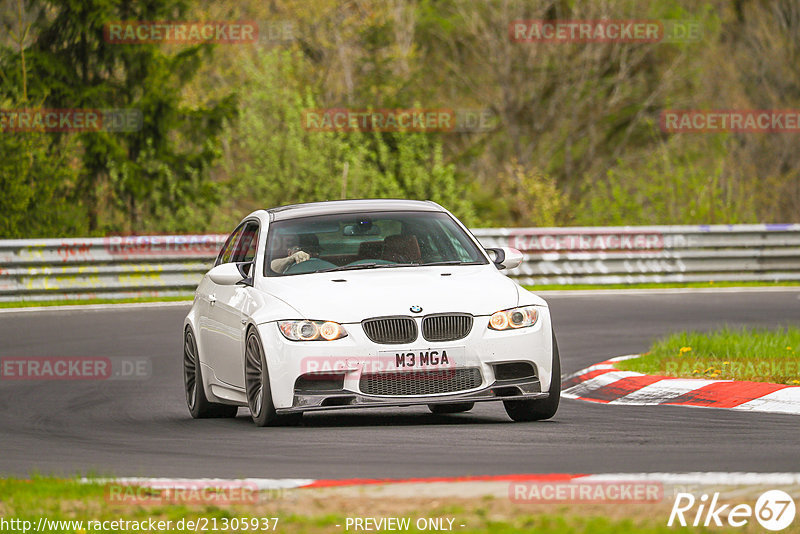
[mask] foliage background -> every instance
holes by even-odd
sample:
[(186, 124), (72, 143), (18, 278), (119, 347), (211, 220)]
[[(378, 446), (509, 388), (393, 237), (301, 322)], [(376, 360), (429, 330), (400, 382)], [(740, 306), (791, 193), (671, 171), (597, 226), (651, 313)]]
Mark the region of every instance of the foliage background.
[[(516, 226), (800, 222), (799, 136), (795, 134), (664, 134), (657, 123), (662, 109), (800, 109), (800, 4), (793, 0), (681, 0), (649, 3), (632, 0), (490, 0), (469, 3), (458, 0), (241, 0), (237, 2), (175, 0), (128, 2), (113, 0), (0, 0), (0, 109), (92, 107), (141, 108), (144, 118), (141, 132), (64, 134), (0, 132), (0, 237), (41, 237), (163, 232), (226, 232), (250, 210), (288, 203), (343, 198), (394, 197), (438, 200), (471, 226)], [(304, 108), (488, 108), (498, 119), (491, 131), (466, 133), (328, 133), (307, 131), (300, 122)], [(703, 28), (700, 41), (676, 43), (514, 43), (508, 37), (508, 22), (519, 19), (602, 19), (691, 19)], [(116, 45), (103, 41), (103, 23), (121, 20), (255, 20), (264, 28), (291, 27), (291, 37), (237, 45)]]

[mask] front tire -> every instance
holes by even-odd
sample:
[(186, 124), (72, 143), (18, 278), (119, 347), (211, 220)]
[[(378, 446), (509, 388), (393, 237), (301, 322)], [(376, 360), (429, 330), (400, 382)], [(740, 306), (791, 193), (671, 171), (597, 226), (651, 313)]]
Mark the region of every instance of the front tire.
[(201, 367), (197, 345), (192, 330), (187, 327), (184, 338), (184, 382), (187, 406), (193, 418), (197, 419), (206, 418), (231, 418), (236, 416), (238, 410), (237, 406), (209, 402), (204, 391)]
[(447, 414), (452, 414), (465, 412), (471, 410), (474, 406), (475, 402), (467, 402), (463, 403), (443, 404), (429, 404), (428, 407), (431, 412), (438, 415)]
[(302, 413), (282, 415), (277, 415), (271, 394), (269, 375), (262, 343), (255, 329), (251, 329), (248, 333), (245, 347), (245, 370), (246, 394), (253, 421), (259, 427), (282, 425), (288, 426), (299, 425), (302, 421)]
[(269, 378), (263, 346), (255, 329), (250, 329), (247, 335), (245, 347), (245, 371), (246, 393), (248, 404), (253, 422), (260, 427), (268, 426), (278, 420), (271, 394)]
[(551, 382), (548, 392), (550, 396), (546, 399), (520, 400), (518, 401), (504, 401), (504, 407), (509, 417), (516, 422), (525, 422), (543, 420), (552, 418), (555, 414), (559, 405), (561, 389), (561, 377), (560, 358), (555, 334), (553, 331), (552, 338), (552, 361)]

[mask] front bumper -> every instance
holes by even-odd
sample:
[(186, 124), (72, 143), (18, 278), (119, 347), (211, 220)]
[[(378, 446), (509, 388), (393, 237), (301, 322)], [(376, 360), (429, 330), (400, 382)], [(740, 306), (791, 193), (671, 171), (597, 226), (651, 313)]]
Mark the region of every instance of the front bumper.
[[(285, 413), (317, 410), (389, 406), (400, 406), (546, 398), (551, 379), (552, 355), (552, 329), (549, 310), (542, 306), (537, 324), (529, 328), (501, 332), (488, 329), (488, 316), (476, 316), (472, 330), (467, 337), (454, 342), (432, 343), (420, 339), (406, 346), (376, 344), (369, 340), (358, 323), (344, 324), (349, 336), (330, 342), (292, 342), (283, 338), (274, 322), (264, 323), (258, 325), (266, 356), (274, 405), (278, 413)], [(480, 370), (481, 381), (468, 389), (432, 394), (428, 392), (400, 395), (370, 393), (362, 389), (360, 381), (362, 370), (373, 369), (372, 364), (382, 365), (380, 351), (410, 349), (449, 349), (455, 346), (461, 347), (463, 358), (456, 368), (474, 368)], [(295, 390), (295, 384), (298, 378), (314, 372), (310, 363), (342, 360), (360, 362), (356, 368), (336, 369), (344, 374), (344, 384), (334, 390)], [(509, 362), (529, 362), (535, 370), (535, 377), (515, 378), (516, 382), (510, 383), (495, 375), (495, 365)]]
[(344, 390), (336, 391), (295, 394), (293, 406), (289, 408), (282, 408), (275, 410), (280, 414), (337, 409), (352, 409), (382, 407), (413, 406), (418, 405), (465, 403), (506, 400), (521, 400), (546, 399), (550, 394), (541, 391), (541, 385), (538, 379), (525, 379), (521, 380), (497, 380), (490, 386), (472, 392), (430, 396), (398, 397), (372, 396)]

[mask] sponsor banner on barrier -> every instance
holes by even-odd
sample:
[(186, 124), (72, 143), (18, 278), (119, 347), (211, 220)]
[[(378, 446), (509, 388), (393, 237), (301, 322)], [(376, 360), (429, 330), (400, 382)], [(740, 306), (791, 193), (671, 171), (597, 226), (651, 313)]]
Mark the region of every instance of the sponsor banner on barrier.
[(88, 255), (92, 248), (92, 244), (88, 242), (72, 241), (66, 241), (59, 245), (56, 250), (57, 254), (64, 261), (65, 261), (72, 257), (78, 257)]

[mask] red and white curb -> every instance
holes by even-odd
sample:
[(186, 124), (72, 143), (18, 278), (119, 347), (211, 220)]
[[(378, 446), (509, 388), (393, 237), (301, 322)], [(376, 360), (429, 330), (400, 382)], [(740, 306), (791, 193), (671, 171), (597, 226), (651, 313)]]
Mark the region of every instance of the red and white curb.
[(800, 414), (800, 386), (744, 381), (693, 379), (684, 379), (662, 376), (645, 375), (637, 372), (619, 370), (614, 366), (618, 361), (638, 357), (638, 355), (630, 355), (610, 359), (584, 369), (565, 378), (562, 383), (562, 397), (593, 402), (620, 405), (674, 405), (775, 413)]
[(257, 489), (261, 491), (312, 488), (329, 488), (372, 485), (421, 484), (487, 482), (516, 482), (549, 483), (588, 482), (596, 483), (607, 482), (657, 482), (670, 485), (703, 485), (738, 486), (747, 485), (770, 486), (800, 486), (800, 473), (697, 472), (681, 473), (624, 473), (578, 474), (559, 473), (549, 474), (522, 474), (394, 479), (359, 478), (349, 479), (279, 479), (257, 478), (232, 479), (210, 478), (156, 478), (136, 477), (109, 479), (81, 479), (85, 483), (110, 483), (146, 487), (156, 489), (196, 489), (206, 487), (213, 488), (242, 486)]

